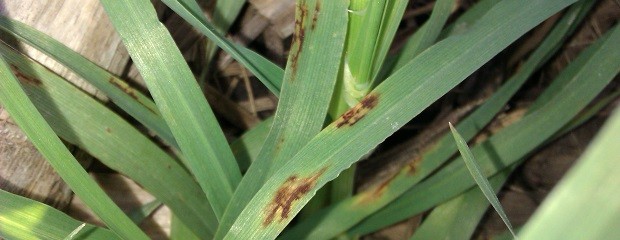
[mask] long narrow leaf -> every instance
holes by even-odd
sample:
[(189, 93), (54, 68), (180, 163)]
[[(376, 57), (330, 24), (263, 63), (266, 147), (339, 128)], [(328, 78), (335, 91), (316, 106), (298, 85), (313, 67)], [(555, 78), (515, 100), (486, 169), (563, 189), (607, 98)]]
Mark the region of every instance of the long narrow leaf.
[[(161, 116), (154, 102), (118, 78), (47, 35), (20, 22), (0, 16), (0, 29), (7, 31), (14, 36), (28, 43), (62, 63), (102, 91), (129, 114), (151, 129), (168, 143), (176, 144), (171, 132)], [(256, 125), (254, 132), (261, 134), (244, 134), (251, 138), (247, 140), (242, 136), (237, 143), (233, 142), (231, 147), (237, 156), (237, 152), (241, 153), (245, 147), (254, 159), (262, 145), (253, 143), (264, 139), (268, 132), (268, 126)], [(279, 96), (284, 71), (276, 65), (266, 60), (256, 62), (262, 66), (274, 82), (274, 95)], [(249, 49), (237, 46), (242, 53), (250, 58), (264, 58)], [(242, 159), (237, 157), (238, 163), (246, 165), (241, 169), (247, 169), (249, 162), (242, 155)], [(238, 144), (244, 141), (244, 147)], [(161, 127), (152, 127), (162, 125)]]
[(430, 18), (406, 44), (401, 51), (402, 52), (399, 56), (395, 64), (396, 69), (400, 68), (424, 50), (431, 46), (435, 42), (449, 17), (455, 1), (453, 0), (437, 0), (434, 6)]
[[(481, 0), (469, 9), (457, 19), (443, 30), (437, 40), (441, 40), (453, 35), (461, 34), (465, 32), (474, 25), (476, 21), (489, 11), (496, 3), (500, 2), (500, 0)], [(388, 75), (391, 74), (400, 69), (394, 66), (397, 61), (404, 64), (413, 59), (417, 55), (416, 51), (417, 47), (413, 48), (420, 42), (422, 35), (426, 35), (427, 31), (422, 31), (426, 25), (440, 23), (437, 21), (427, 21), (409, 38), (402, 49), (396, 54), (388, 57), (380, 73), (381, 74), (379, 80)], [(441, 18), (437, 18), (437, 20), (441, 20)]]
[[(212, 14), (212, 19), (214, 27), (223, 35), (227, 32), (232, 24), (238, 16), (242, 8), (245, 4), (247, 0), (229, 0), (225, 1), (216, 1)], [(214, 55), (217, 49), (217, 44), (213, 43), (214, 42), (208, 40), (206, 47), (206, 54), (209, 62)], [(194, 12), (199, 12), (202, 10), (198, 9), (192, 10)]]
[(484, 176), (481, 170), (481, 168), (477, 163), (467, 144), (463, 138), (453, 126), (449, 123), (451, 131), (453, 135), (462, 157), (467, 167), (474, 179), (476, 183), (483, 193), (484, 195), (491, 204), (515, 238), (516, 238), (516, 235), (509, 220), (502, 207), (493, 189), (488, 181)]
[(617, 145), (620, 132), (620, 112), (617, 108), (615, 113), (608, 121), (592, 144), (580, 160), (550, 194), (521, 232), (522, 239), (615, 239), (620, 237), (620, 231), (617, 227), (620, 223), (618, 212), (620, 208), (620, 192), (616, 190), (620, 183), (620, 169), (617, 164), (620, 159), (620, 150)]
[(507, 0), (498, 5), (467, 33), (444, 40), (421, 54), (400, 71), (391, 76), (368, 95), (358, 104), (326, 128), (308, 143), (295, 157), (272, 176), (250, 202), (226, 237), (230, 239), (265, 238), (274, 238), (315, 193), (318, 189), (337, 176), (340, 172), (348, 167), (440, 97), (459, 83), (470, 74), (520, 36), (551, 15), (574, 2), (574, 0), (526, 1)]
[[(477, 187), (472, 187), (466, 192), (434, 208), (432, 212), (426, 217), (422, 225), (417, 228), (411, 240), (418, 240), (434, 238), (441, 239), (470, 239), (488, 207), (489, 203), (487, 199)], [(608, 105), (611, 100), (608, 96), (597, 102), (593, 107), (588, 109), (585, 113), (581, 113), (577, 116), (559, 132), (546, 141), (543, 145), (554, 141), (559, 137), (579, 126), (583, 122), (593, 117), (604, 106)], [(497, 193), (511, 172), (520, 164), (520, 161), (508, 168), (489, 178), (489, 180), (495, 191)], [(507, 235), (497, 239), (514, 239), (512, 233), (508, 230), (506, 230)], [(553, 91), (553, 89), (546, 89), (545, 91)], [(514, 230), (518, 233), (519, 227)]]
[[(472, 187), (466, 192), (434, 208), (430, 214), (425, 219), (422, 225), (417, 228), (411, 240), (418, 240), (435, 238), (440, 239), (470, 239), (488, 207), (489, 203), (487, 199), (477, 187)], [(602, 107), (607, 105), (611, 101), (609, 97), (605, 97), (597, 102), (593, 108), (593, 112), (589, 107), (586, 113), (582, 113), (577, 116), (570, 122), (575, 124), (568, 124), (557, 134), (550, 138), (547, 142), (553, 142), (559, 136), (564, 136), (564, 134), (572, 130), (583, 122), (589, 119), (599, 112)], [(521, 162), (517, 162), (511, 167), (489, 178), (489, 181), (497, 194), (503, 182), (507, 179), (508, 175), (502, 173), (508, 173), (514, 171), (514, 166), (518, 166)], [(491, 239), (514, 239), (511, 231), (506, 229), (505, 234), (499, 234)], [(609, 96), (615, 98), (618, 94)], [(519, 227), (514, 230), (518, 233)]]
[(481, 0), (471, 7), (456, 20), (445, 28), (440, 34), (439, 39), (443, 39), (450, 36), (464, 33), (470, 29), (478, 20), (498, 3), (502, 0)]
[(272, 75), (271, 70), (278, 67), (262, 57), (257, 58), (253, 58), (249, 55), (243, 54), (239, 46), (231, 43), (222, 36), (222, 34), (214, 27), (206, 21), (202, 14), (187, 6), (178, 0), (163, 0), (164, 3), (180, 16), (193, 26), (200, 32), (209, 38), (221, 48), (246, 67), (269, 89), (274, 93), (278, 92), (278, 85), (274, 84), (278, 80), (272, 80), (278, 75)]
[[(471, 236), (478, 225), (480, 219), (488, 208), (489, 202), (478, 188), (474, 187), (464, 193), (437, 207), (425, 218), (423, 223), (415, 231), (410, 240), (441, 239), (471, 239)], [(514, 168), (514, 167), (505, 170), (489, 178), (489, 181), (495, 192), (499, 191)]]
[(40, 50), (61, 63), (92, 84), (98, 89), (105, 93), (112, 101), (141, 123), (152, 130), (170, 144), (175, 144), (172, 134), (164, 121), (161, 117), (157, 108), (151, 100), (116, 77), (56, 40), (41, 32), (20, 22), (0, 16), (0, 29), (8, 32), (14, 36)]
[[(445, 133), (430, 150), (411, 162), (395, 176), (376, 186), (351, 198), (342, 201), (327, 208), (309, 219), (300, 223), (288, 232), (284, 233), (284, 238), (294, 238), (301, 235), (311, 238), (326, 238), (333, 237), (340, 233), (345, 231), (359, 221), (391, 202), (410, 188), (433, 172), (451, 158), (457, 150), (450, 135)], [(526, 81), (547, 54), (569, 33), (567, 27), (572, 25), (568, 23), (566, 26), (560, 25), (549, 36), (524, 64), (520, 71), (511, 78), (490, 98), (472, 114), (458, 124), (457, 129), (468, 139), (474, 137), (505, 105), (508, 101)], [(575, 14), (579, 12), (580, 8), (571, 10), (564, 20), (573, 21)], [(363, 207), (357, 204), (363, 201)]]
[(254, 162), (263, 146), (264, 142), (267, 137), (269, 133), (269, 129), (273, 122), (273, 118), (268, 118), (258, 124), (253, 128), (246, 132), (238, 139), (232, 142), (230, 146), (238, 162), (240, 168), (243, 173), (248, 169), (252, 162)]
[[(239, 186), (216, 235), (217, 238), (223, 237), (246, 205), (270, 175), (282, 166), (302, 147), (322, 129), (337, 78), (344, 46), (347, 17), (347, 1), (330, 1), (310, 0), (297, 3), (295, 34), (285, 73), (282, 92), (271, 130), (256, 160), (250, 167)], [(316, 54), (321, 52), (330, 54)]]
[(233, 155), (214, 115), (206, 100), (202, 94), (195, 79), (170, 35), (159, 21), (151, 2), (146, 0), (117, 1), (103, 0), (102, 3), (112, 22), (115, 26), (146, 83), (158, 107), (173, 133), (188, 166), (206, 195), (217, 217), (222, 216), (225, 208), (232, 196), (234, 190), (241, 179), (241, 175)]
[(269, 83), (265, 84), (268, 88), (277, 98), (280, 94), (281, 89), (284, 76), (284, 70), (264, 57), (253, 51), (243, 47), (243, 46), (236, 45), (240, 53), (252, 61), (255, 66), (265, 75)]
[[(56, 171), (71, 188), (115, 233), (124, 238), (129, 239), (148, 239), (144, 233), (121, 211), (86, 172), (68, 150), (46, 122), (29, 99), (25, 92), (21, 88), (17, 79), (12, 73), (7, 63), (2, 59), (0, 59), (0, 81), (3, 85), (0, 89), (0, 101), (7, 110), (11, 116), (41, 153), (48, 161)], [(37, 84), (36, 81), (28, 84)]]
[(128, 215), (133, 222), (137, 224), (141, 223), (152, 214), (160, 207), (162, 206), (162, 203), (158, 200), (154, 200), (150, 202), (149, 202), (134, 209), (128, 213)]
[[(560, 86), (554, 98), (548, 101), (538, 110), (528, 115), (518, 122), (508, 127), (495, 135), (483, 144), (473, 148), (472, 152), (477, 156), (486, 176), (490, 175), (521, 158), (557, 132), (563, 125), (571, 120), (620, 70), (620, 57), (619, 50), (614, 48), (614, 43), (620, 41), (620, 31), (617, 26), (611, 33), (609, 37), (599, 40), (594, 46), (590, 47), (565, 69), (555, 81), (559, 81), (563, 78), (570, 79), (565, 84)], [(353, 234), (360, 234), (367, 233), (425, 210), (462, 192), (475, 184), (472, 180), (460, 159), (450, 164), (426, 181), (412, 188), (391, 204), (365, 220), (349, 232)], [(443, 189), (440, 194), (429, 194), (434, 189)]]
[(391, 46), (399, 26), (400, 26), (404, 13), (408, 4), (407, 1), (388, 1), (388, 5), (386, 7), (386, 12), (383, 17), (383, 25), (380, 31), (380, 38), (377, 45), (374, 55), (375, 60), (374, 60), (372, 72), (373, 73), (372, 77), (373, 85), (374, 86), (378, 79), (379, 72), (384, 63), (389, 50)]
[[(72, 231), (82, 224), (54, 208), (30, 199), (13, 194), (0, 189), (0, 220), (0, 237), (7, 239), (34, 239), (53, 240), (62, 239), (70, 234)], [(86, 238), (96, 240), (121, 239), (110, 230), (90, 225), (86, 225), (72, 238), (77, 239)]]
[(170, 235), (170, 239), (173, 240), (196, 240), (200, 239), (199, 237), (195, 235), (192, 229), (191, 229), (181, 221), (180, 220), (177, 216), (173, 214), (171, 218)]
[(210, 207), (206, 198), (195, 181), (179, 163), (127, 122), (97, 101), (65, 80), (52, 73), (46, 68), (13, 51), (4, 45), (0, 43), (0, 52), (10, 64), (19, 76), (24, 79), (36, 79), (39, 85), (26, 84), (22, 86), (42, 115), (56, 133), (66, 141), (76, 145), (98, 159), (107, 166), (133, 179), (160, 200), (166, 204), (200, 235), (206, 237), (214, 233), (217, 220)]

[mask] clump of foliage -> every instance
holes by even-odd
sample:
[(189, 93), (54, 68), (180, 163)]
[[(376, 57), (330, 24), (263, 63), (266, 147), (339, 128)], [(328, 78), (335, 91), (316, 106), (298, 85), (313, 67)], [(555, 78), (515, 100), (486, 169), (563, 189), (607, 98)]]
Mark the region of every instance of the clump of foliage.
[[(400, 54), (387, 54), (408, 1), (326, 0), (297, 0), (295, 31), (285, 70), (248, 49), (228, 41), (221, 33), (230, 27), (222, 20), (208, 21), (194, 0), (162, 0), (165, 4), (244, 66), (280, 99), (275, 115), (229, 145), (192, 72), (164, 26), (160, 23), (150, 0), (101, 1), (146, 83), (152, 99), (131, 88), (128, 84), (47, 36), (19, 22), (1, 17), (1, 31), (48, 54), (103, 91), (114, 103), (178, 151), (171, 156), (118, 115), (45, 68), (4, 45), (0, 46), (0, 102), (68, 185), (97, 215), (108, 228), (85, 225), (43, 205), (0, 190), (0, 236), (8, 238), (143, 239), (148, 238), (103, 192), (68, 151), (58, 137), (85, 150), (105, 164), (137, 182), (174, 212), (172, 238), (179, 239), (329, 239), (361, 236), (424, 211), (436, 207), (411, 239), (470, 238), (476, 225), (465, 225), (454, 219), (469, 219), (475, 224), (488, 206), (461, 159), (452, 159), (458, 149), (449, 133), (387, 181), (354, 194), (352, 180), (356, 162), (413, 118), (520, 37), (546, 19), (563, 10), (563, 16), (517, 72), (471, 114), (455, 125), (460, 148), (477, 174), (473, 175), (488, 195), (498, 189), (524, 156), (562, 132), (573, 128), (590, 115), (579, 114), (620, 71), (620, 29), (616, 26), (585, 50), (553, 82), (535, 102), (523, 118), (472, 147), (471, 152), (465, 146), (498, 113), (533, 73), (547, 61), (587, 14), (595, 1), (581, 0), (483, 0), (446, 26), (454, 0), (437, 0), (430, 18), (408, 41)], [(613, 144), (620, 122), (616, 113), (582, 161), (519, 234), (522, 239), (608, 239), (619, 236), (617, 230), (604, 227), (618, 225), (618, 216), (604, 208), (619, 209), (620, 195), (612, 189), (620, 180), (617, 164), (619, 154)], [(329, 196), (329, 205), (321, 209), (304, 208), (316, 194)], [(221, 8), (236, 13), (244, 1), (219, 1)], [(586, 214), (578, 204), (589, 204), (587, 221), (565, 216), (573, 211)], [(303, 211), (305, 217), (291, 225), (293, 218)], [(317, 191), (329, 183), (334, 192)], [(466, 209), (465, 203), (477, 203), (476, 208)]]

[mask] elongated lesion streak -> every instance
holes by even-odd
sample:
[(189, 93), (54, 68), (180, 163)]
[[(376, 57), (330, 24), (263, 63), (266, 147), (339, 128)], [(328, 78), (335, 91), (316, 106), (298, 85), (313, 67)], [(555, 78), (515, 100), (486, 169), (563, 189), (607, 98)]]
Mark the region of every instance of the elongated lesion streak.
[(370, 93), (365, 97), (356, 105), (343, 114), (339, 119), (337, 119), (335, 123), (337, 128), (341, 128), (347, 126), (352, 126), (356, 124), (360, 120), (365, 117), (368, 112), (377, 106), (379, 99), (378, 94), (374, 93)]
[(314, 188), (318, 179), (328, 169), (325, 167), (309, 177), (301, 178), (296, 175), (290, 176), (279, 188), (271, 201), (265, 210), (266, 216), (263, 222), (263, 226), (266, 227), (275, 221), (280, 222), (291, 217), (290, 214), (293, 203), (306, 195)]
[(305, 21), (308, 14), (308, 10), (306, 5), (306, 1), (299, 1), (296, 6), (296, 10), (297, 14), (295, 21), (295, 26), (293, 38), (293, 45), (291, 50), (290, 61), (291, 76), (291, 81), (294, 81), (296, 74), (298, 66), (299, 57), (301, 53), (303, 48), (303, 44), (305, 36)]

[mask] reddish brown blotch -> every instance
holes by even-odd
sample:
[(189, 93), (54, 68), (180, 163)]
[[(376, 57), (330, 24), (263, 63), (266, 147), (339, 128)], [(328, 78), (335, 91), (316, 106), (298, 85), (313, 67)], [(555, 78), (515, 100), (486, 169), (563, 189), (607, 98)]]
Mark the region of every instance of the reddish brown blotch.
[(22, 73), (17, 66), (11, 64), (10, 67), (13, 73), (18, 80), (24, 83), (37, 86), (41, 85), (42, 83), (40, 80), (32, 77), (30, 77)]
[(312, 20), (311, 29), (314, 30), (316, 26), (318, 18), (319, 12), (320, 12), (321, 2), (318, 0), (317, 0), (315, 6), (315, 11), (314, 11)]
[(303, 47), (303, 43), (305, 36), (304, 22), (307, 16), (308, 12), (306, 4), (306, 1), (300, 1), (297, 5), (297, 13), (299, 14), (296, 18), (295, 22), (295, 26), (293, 38), (293, 44), (291, 57), (291, 81), (294, 81), (297, 70), (299, 57)]
[(291, 217), (290, 214), (293, 203), (300, 199), (311, 191), (319, 178), (328, 169), (325, 167), (308, 177), (301, 178), (296, 175), (291, 176), (280, 186), (272, 199), (265, 209), (265, 218), (263, 222), (263, 226), (266, 227), (275, 221), (280, 222)]
[(379, 99), (377, 93), (371, 93), (365, 97), (356, 105), (343, 114), (340, 118), (336, 120), (336, 127), (341, 128), (345, 126), (352, 126), (356, 124), (360, 120), (371, 110), (378, 104)]

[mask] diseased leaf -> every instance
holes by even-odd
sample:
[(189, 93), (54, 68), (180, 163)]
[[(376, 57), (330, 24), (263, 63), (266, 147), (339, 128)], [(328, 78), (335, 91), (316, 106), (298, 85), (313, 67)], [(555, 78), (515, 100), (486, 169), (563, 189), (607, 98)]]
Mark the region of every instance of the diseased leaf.
[[(266, 182), (243, 211), (227, 236), (228, 239), (274, 238), (320, 187), (332, 179), (416, 115), (520, 36), (551, 15), (575, 1), (536, 1), (528, 2), (509, 0), (504, 1), (486, 15), (467, 33), (444, 40), (421, 54), (400, 71), (391, 76), (363, 99), (360, 103), (351, 109), (316, 136)], [(415, 71), (409, 67), (416, 66)]]
[[(129, 239), (148, 239), (144, 233), (121, 211), (86, 172), (48, 125), (20, 86), (18, 80), (13, 74), (8, 64), (0, 57), (0, 81), (3, 85), (0, 89), (0, 101), (12, 118), (31, 140), (33, 144), (68, 185), (103, 222), (121, 237)], [(40, 84), (40, 80), (27, 78), (22, 80), (29, 84)]]
[(337, 78), (344, 46), (347, 15), (347, 1), (332, 1), (308, 0), (297, 3), (295, 32), (291, 49), (288, 60), (278, 106), (271, 129), (256, 160), (252, 164), (238, 187), (223, 219), (216, 235), (216, 239), (223, 238), (245, 206), (268, 178), (282, 166), (288, 162), (294, 154), (322, 129)]
[[(553, 82), (565, 82), (556, 87), (554, 97), (545, 103), (537, 110), (527, 115), (517, 123), (507, 127), (483, 143), (473, 148), (472, 152), (477, 156), (486, 176), (490, 176), (521, 158), (551, 137), (583, 109), (613, 78), (620, 70), (620, 55), (617, 48), (613, 47), (614, 43), (620, 40), (620, 32), (616, 26), (610, 33), (608, 37), (603, 37), (592, 46), (582, 52)], [(471, 179), (461, 160), (456, 160), (439, 171), (422, 183), (410, 189), (395, 201), (360, 223), (348, 232), (354, 235), (367, 233), (421, 212), (462, 192), (475, 184)], [(434, 189), (443, 189), (438, 194)]]
[(74, 144), (98, 159), (107, 166), (131, 178), (167, 205), (200, 235), (206, 237), (213, 234), (217, 220), (200, 188), (190, 174), (174, 159), (130, 124), (90, 96), (42, 66), (13, 51), (4, 45), (0, 43), (0, 52), (10, 64), (15, 72), (26, 82), (41, 82), (37, 85), (25, 84), (21, 85), (36, 107), (58, 136), (70, 143)]

